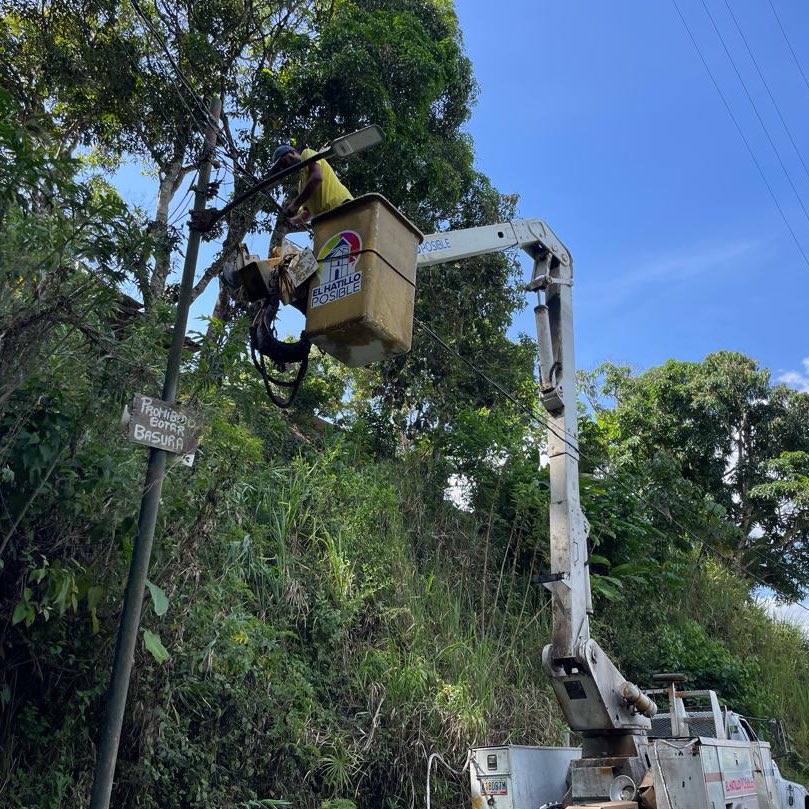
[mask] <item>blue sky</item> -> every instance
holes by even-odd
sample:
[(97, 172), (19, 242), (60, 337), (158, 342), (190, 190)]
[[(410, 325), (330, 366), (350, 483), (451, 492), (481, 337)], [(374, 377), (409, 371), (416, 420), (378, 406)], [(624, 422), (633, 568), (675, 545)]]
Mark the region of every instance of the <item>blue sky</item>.
[[(459, 20), (481, 92), (467, 128), (475, 140), (477, 165), (503, 192), (520, 194), (519, 216), (545, 219), (574, 254), (577, 363), (588, 369), (607, 359), (645, 369), (671, 357), (697, 361), (716, 349), (738, 350), (752, 356), (793, 386), (809, 390), (809, 343), (807, 325), (809, 271), (688, 36), (672, 0), (597, 0), (522, 2), (518, 0), (457, 0)], [(733, 70), (701, 0), (677, 1), (803, 249), (809, 254), (809, 224)], [(728, 0), (805, 162), (809, 164), (809, 91), (780, 31), (769, 0)], [(809, 209), (809, 178), (766, 93), (723, 0), (706, 0), (800, 196)], [(801, 0), (773, 0), (805, 74), (809, 75), (809, 5)], [(136, 166), (126, 166), (116, 178), (129, 199), (153, 210), (155, 184), (142, 178)], [(533, 334), (531, 305), (516, 318), (512, 331)], [(211, 313), (216, 284), (194, 306), (196, 316)], [(254, 235), (247, 240), (256, 253), (266, 251), (266, 235)], [(793, 606), (781, 613), (804, 624), (809, 614)], [(301, 316), (286, 314), (283, 323), (293, 332), (302, 328)], [(207, 244), (200, 255), (200, 272), (217, 248)]]
[[(673, 357), (697, 361), (712, 350), (731, 349), (750, 354), (777, 373), (794, 372), (793, 383), (800, 385), (808, 370), (801, 362), (809, 353), (806, 318), (809, 295), (809, 268), (797, 249), (670, 0), (543, 2), (459, 0), (457, 7), (466, 46), (481, 90), (469, 127), (476, 144), (477, 164), (502, 191), (520, 194), (519, 215), (545, 219), (573, 252), (576, 281), (574, 292), (578, 365), (589, 369), (607, 358), (645, 368)], [(805, 161), (809, 164), (809, 92), (792, 58), (767, 0), (732, 0), (732, 8)], [(677, 0), (805, 251), (809, 254), (809, 226), (699, 0)], [(750, 61), (723, 0), (706, 0), (795, 184), (809, 208), (809, 180)], [(809, 73), (809, 4), (794, 0), (773, 0), (805, 72)], [(516, 318), (515, 329), (533, 332), (531, 307)]]

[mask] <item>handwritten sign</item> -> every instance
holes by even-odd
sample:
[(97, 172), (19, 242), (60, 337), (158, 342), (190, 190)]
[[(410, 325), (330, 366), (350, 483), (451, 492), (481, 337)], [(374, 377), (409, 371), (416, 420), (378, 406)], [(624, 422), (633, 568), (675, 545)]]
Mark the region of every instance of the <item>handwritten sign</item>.
[(202, 428), (201, 416), (196, 411), (136, 393), (128, 420), (128, 437), (133, 442), (183, 456), (183, 462), (191, 466)]

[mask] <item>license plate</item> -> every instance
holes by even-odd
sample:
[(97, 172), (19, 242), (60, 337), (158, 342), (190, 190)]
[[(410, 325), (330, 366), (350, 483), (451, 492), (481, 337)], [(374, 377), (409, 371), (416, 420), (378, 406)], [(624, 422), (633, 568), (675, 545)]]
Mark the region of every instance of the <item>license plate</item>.
[(487, 795), (508, 795), (507, 781), (504, 779), (481, 779), (481, 792)]

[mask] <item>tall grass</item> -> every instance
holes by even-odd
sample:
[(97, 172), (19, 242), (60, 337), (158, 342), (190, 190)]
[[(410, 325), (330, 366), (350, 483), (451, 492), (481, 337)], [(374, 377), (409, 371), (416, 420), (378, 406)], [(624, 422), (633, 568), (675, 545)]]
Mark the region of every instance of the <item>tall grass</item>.
[[(512, 525), (488, 510), (477, 516), (438, 498), (422, 475), (418, 452), (407, 454), (395, 463), (369, 460), (359, 465), (344, 437), (271, 464), (243, 427), (218, 430), (206, 444), (207, 461), (194, 474), (207, 483), (189, 491), (188, 480), (170, 478), (164, 491), (165, 509), (187, 531), (162, 539), (155, 578), (170, 594), (170, 610), (160, 622), (147, 610), (145, 623), (160, 634), (172, 658), (162, 667), (140, 650), (115, 805), (173, 809), (210, 805), (280, 805), (288, 799), (303, 808), (409, 809), (422, 803), (424, 764), (432, 751), (461, 763), (469, 746), (506, 743), (559, 744), (566, 731), (541, 665), (541, 651), (551, 635), (546, 591), (529, 582), (542, 563), (547, 537), (515, 520)], [(599, 603), (594, 632), (629, 674), (643, 677), (677, 662), (709, 678), (715, 660), (724, 666), (721, 675), (738, 690), (743, 709), (765, 710), (787, 718), (795, 749), (809, 754), (807, 643), (795, 629), (772, 622), (725, 569), (703, 565), (688, 585), (668, 592), (652, 583), (627, 590), (623, 602)], [(94, 639), (79, 614), (34, 625), (24, 643), (60, 651), (40, 659), (50, 690), (16, 706), (13, 744), (0, 773), (0, 803), (16, 808), (58, 805), (59, 794), (81, 804), (93, 768), (88, 728), (103, 690), (106, 646)], [(467, 806), (468, 783), (450, 778), (435, 783), (435, 806)], [(100, 614), (104, 643), (111, 643), (115, 610)], [(42, 787), (36, 773), (54, 761), (53, 789)], [(216, 488), (216, 508), (210, 508), (206, 487)]]

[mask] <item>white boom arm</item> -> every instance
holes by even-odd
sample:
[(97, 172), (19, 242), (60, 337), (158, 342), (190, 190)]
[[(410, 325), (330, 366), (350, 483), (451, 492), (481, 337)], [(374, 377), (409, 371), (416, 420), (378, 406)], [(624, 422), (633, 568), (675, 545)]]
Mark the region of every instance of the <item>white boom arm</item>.
[[(552, 642), (543, 650), (543, 662), (569, 726), (585, 737), (583, 758), (623, 760), (622, 770), (638, 783), (646, 768), (640, 756), (656, 705), (633, 684), (628, 683), (590, 635), (588, 614), (592, 611), (590, 590), (587, 541), (589, 527), (580, 506), (578, 474), (577, 404), (572, 316), (572, 256), (543, 220), (530, 219), (428, 235), (418, 250), (417, 266), (424, 267), (516, 247), (524, 249), (533, 259), (533, 271), (528, 290), (537, 292), (538, 302), (535, 308), (540, 372), (540, 399), (547, 412), (550, 475), (550, 516), (551, 572), (540, 579), (551, 592), (553, 621)], [(582, 761), (579, 798), (587, 798), (586, 760)]]
[(533, 219), (515, 221), (427, 235), (418, 249), (417, 263), (419, 267), (428, 266), (504, 250), (514, 247), (522, 247), (533, 257), (540, 251), (551, 251), (560, 261), (565, 260), (570, 263), (570, 255), (566, 249), (542, 220)]

